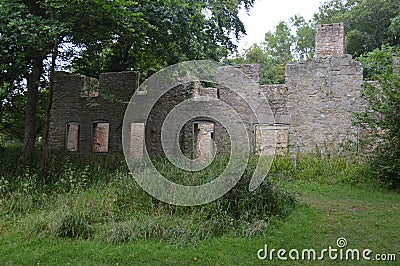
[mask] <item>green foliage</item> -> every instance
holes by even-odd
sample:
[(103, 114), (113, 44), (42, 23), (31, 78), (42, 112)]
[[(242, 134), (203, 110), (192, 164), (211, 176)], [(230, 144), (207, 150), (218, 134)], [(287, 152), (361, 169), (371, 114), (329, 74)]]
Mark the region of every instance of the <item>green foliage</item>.
[(389, 46), (384, 45), (380, 49), (376, 49), (372, 52), (361, 55), (358, 59), (362, 64), (364, 69), (364, 79), (369, 80), (374, 80), (379, 79), (381, 75), (389, 73), (393, 73), (393, 68), (399, 65), (400, 53), (400, 47), (396, 46)]
[[(62, 261), (68, 264), (92, 264), (179, 265), (203, 264), (208, 265), (226, 264), (255, 265), (260, 262), (255, 253), (266, 244), (271, 248), (295, 248), (299, 250), (312, 247), (318, 251), (336, 243), (338, 235), (346, 238), (352, 245), (394, 253), (398, 248), (399, 204), (399, 193), (379, 189), (359, 187), (366, 179), (367, 165), (360, 161), (341, 158), (329, 158), (299, 155), (295, 165), (290, 157), (276, 157), (265, 185), (272, 184), (273, 190), (261, 188), (260, 195), (256, 194), (256, 201), (252, 202), (254, 196), (247, 191), (248, 181), (244, 180), (229, 195), (215, 203), (191, 208), (170, 206), (159, 202), (145, 193), (125, 170), (99, 171), (96, 180), (89, 179), (87, 186), (72, 192), (55, 191), (41, 207), (35, 206), (27, 213), (16, 217), (0, 216), (0, 264), (42, 264), (57, 265)], [(272, 215), (265, 219), (244, 222), (257, 210), (261, 209), (258, 204), (265, 198), (276, 199), (285, 198), (294, 192), (300, 204), (293, 205), (289, 199), (284, 219)], [(73, 170), (77, 172), (80, 161), (85, 174), (84, 165), (91, 164), (91, 159), (77, 158)], [(97, 157), (104, 167), (108, 168), (117, 163), (109, 158), (105, 161)], [(0, 210), (10, 204), (10, 199), (0, 200)], [(243, 178), (247, 179), (254, 161), (251, 157), (249, 168)], [(29, 199), (26, 194), (15, 194), (15, 198)], [(243, 211), (235, 215), (226, 209)], [(161, 168), (165, 162), (158, 161)], [(166, 175), (169, 166), (165, 164)], [(223, 166), (222, 162), (215, 169)], [(170, 174), (174, 175), (175, 171), (171, 170)]]
[(275, 60), (289, 60), (292, 58), (291, 53), (291, 47), (293, 40), (293, 35), (291, 34), (289, 26), (285, 22), (281, 21), (276, 27), (275, 32), (267, 32), (265, 35), (265, 39), (264, 44), (268, 47), (269, 55)]
[[(44, 121), (44, 112), (47, 101), (47, 85), (45, 73), (49, 67), (49, 63), (46, 59), (59, 48), (63, 48), (62, 55), (63, 59), (68, 59), (72, 56), (77, 54), (74, 50), (95, 46), (105, 40), (110, 40), (116, 35), (116, 30), (123, 27), (118, 23), (126, 18), (120, 13), (124, 8), (121, 1), (63, 1), (57, 0), (35, 1), (15, 1), (1, 0), (0, 5), (0, 56), (2, 60), (0, 64), (1, 81), (0, 106), (1, 112), (5, 114), (0, 121), (1, 134), (13, 140), (20, 140), (24, 134), (24, 126), (29, 135), (25, 133), (25, 143), (35, 143), (36, 133), (42, 132)], [(28, 155), (31, 156), (33, 145), (29, 145)], [(67, 43), (72, 44), (72, 50), (63, 45)], [(54, 47), (54, 40), (58, 40), (59, 47)], [(35, 95), (40, 91), (39, 98)]]
[[(34, 168), (28, 169), (21, 175), (14, 177), (12, 171), (4, 172), (0, 181), (2, 196), (0, 200), (0, 217), (7, 219), (38, 213), (38, 217), (31, 226), (31, 232), (44, 237), (99, 238), (112, 243), (150, 239), (156, 239), (182, 244), (192, 243), (218, 236), (233, 234), (250, 236), (264, 232), (271, 217), (285, 217), (294, 206), (294, 198), (283, 189), (267, 181), (251, 194), (248, 190), (248, 185), (257, 162), (257, 157), (251, 158), (250, 163), (239, 183), (227, 194), (221, 198), (206, 205), (190, 207), (173, 206), (154, 199), (141, 189), (118, 156), (106, 155), (102, 161), (100, 156), (79, 158), (71, 154), (60, 154), (51, 155), (49, 178), (44, 186), (38, 174), (34, 173)], [(165, 159), (158, 159), (154, 162), (168, 179), (194, 184), (196, 178), (208, 181), (225, 168), (228, 158), (218, 158), (209, 168), (193, 177), (190, 172), (184, 173), (172, 168)]]
[(400, 0), (389, 1), (373, 0), (364, 0), (360, 1), (352, 0), (331, 0), (326, 2), (320, 7), (319, 12), (314, 15), (314, 19), (318, 24), (344, 22), (345, 26), (347, 47), (347, 52), (355, 57), (378, 48), (385, 44), (392, 46), (399, 44), (397, 21), (400, 9)]
[(381, 180), (388, 186), (392, 188), (396, 188), (400, 186), (400, 109), (400, 84), (399, 65), (400, 51), (398, 47), (394, 47), (382, 46), (382, 49), (377, 49), (360, 57), (360, 61), (363, 63), (366, 78), (375, 81), (364, 85), (363, 94), (369, 105), (365, 111), (357, 114), (358, 122), (369, 133), (363, 137), (366, 144), (366, 148), (369, 153), (369, 162), (371, 175)]
[[(0, 265), (59, 265), (60, 263), (74, 265), (171, 265), (254, 265), (267, 264), (258, 259), (256, 253), (267, 244), (269, 249), (295, 249), (299, 250), (312, 248), (319, 251), (335, 245), (338, 236), (346, 237), (349, 244), (348, 248), (364, 247), (377, 252), (397, 253), (399, 245), (400, 233), (398, 229), (400, 225), (400, 194), (379, 189), (366, 189), (344, 184), (328, 184), (310, 181), (305, 180), (288, 180), (283, 183), (289, 190), (297, 193), (296, 197), (301, 203), (283, 220), (274, 218), (267, 222), (258, 222), (252, 229), (256, 230), (268, 225), (267, 234), (253, 237), (227, 236), (218, 237), (182, 246), (156, 239), (134, 240), (129, 238), (133, 229), (132, 222), (115, 223), (108, 232), (103, 230), (104, 238), (95, 233), (88, 239), (79, 238), (75, 239), (55, 237), (37, 236), (36, 232), (30, 232), (31, 226), (37, 220), (37, 229), (42, 230), (48, 226), (49, 220), (44, 219), (40, 222), (39, 217), (48, 215), (49, 211), (45, 211), (10, 221), (0, 219)], [(274, 256), (274, 261), (267, 261), (272, 265), (293, 265), (293, 260), (280, 261)], [(338, 265), (338, 261), (325, 259), (322, 265)], [(397, 261), (387, 262), (388, 266), (398, 264), (398, 255)], [(154, 223), (150, 222), (136, 225), (144, 227)], [(342, 261), (345, 265), (355, 263), (348, 261)], [(365, 265), (374, 265), (377, 263), (373, 261)], [(92, 200), (93, 196), (85, 196)]]
[[(101, 72), (110, 71), (139, 70), (144, 78), (148, 77), (153, 71), (178, 62), (193, 59), (214, 59), (218, 61), (236, 48), (231, 38), (232, 34), (237, 39), (246, 31), (238, 16), (238, 10), (243, 5), (247, 10), (252, 7), (254, 0), (245, 0), (213, 1), (199, 0), (190, 2), (179, 0), (138, 1), (122, 0), (117, 1), (99, 0), (78, 1), (74, 0), (61, 0), (19, 1), (0, 0), (0, 72), (1, 76), (0, 87), (0, 111), (2, 115), (0, 122), (0, 137), (15, 140), (25, 139), (27, 157), (32, 156), (36, 134), (43, 131), (44, 111), (47, 99), (37, 99), (37, 91), (46, 91), (48, 85), (45, 81), (49, 76), (44, 74), (51, 69), (49, 59), (52, 55), (64, 63), (63, 67), (93, 77), (98, 77)], [(37, 116), (40, 120), (36, 126)]]
[[(262, 84), (277, 84), (284, 83), (285, 79), (285, 65), (290, 61), (312, 58), (314, 52), (315, 32), (312, 22), (306, 22), (302, 16), (295, 16), (290, 19), (290, 24), (282, 21), (277, 25), (274, 32), (267, 32), (265, 35), (265, 40), (260, 44), (255, 44), (245, 51), (243, 55), (233, 60), (234, 63), (257, 63), (261, 65), (260, 82)], [(291, 33), (295, 31), (295, 36)]]
[[(319, 24), (326, 24), (344, 22), (345, 29), (347, 53), (357, 57), (385, 45), (389, 47), (394, 47), (400, 44), (400, 0), (391, 1), (371, 0), (364, 0), (360, 1), (350, 0), (330, 0), (321, 4), (320, 8), (311, 21), (306, 21), (302, 16), (296, 15), (292, 17), (287, 22), (279, 22), (276, 28), (275, 32), (267, 32), (263, 43), (255, 44), (232, 62), (239, 63), (257, 63), (261, 64), (261, 83), (283, 83), (285, 75), (284, 71), (285, 65), (288, 61), (308, 60), (314, 56), (315, 44), (315, 26)], [(366, 68), (367, 79), (373, 69)]]
[(349, 158), (338, 156), (328, 156), (330, 157), (317, 156), (310, 154), (300, 154), (296, 157), (284, 157), (280, 158), (273, 163), (270, 171), (270, 175), (273, 180), (300, 181), (312, 181), (320, 184), (335, 185), (353, 185), (370, 188), (376, 188), (381, 186), (381, 183), (377, 182), (376, 179), (370, 178), (367, 165), (359, 158)]
[(0, 27), (2, 32), (0, 46), (0, 54), (3, 59), (0, 67), (2, 75), (5, 75), (6, 80), (11, 80), (19, 75), (23, 75), (29, 72), (29, 60), (34, 56), (46, 55), (51, 46), (51, 37), (55, 29), (53, 25), (56, 21), (44, 17), (40, 10), (40, 7), (33, 3), (29, 6), (24, 4), (19, 1), (10, 1), (2, 0), (0, 3)]
[[(0, 3), (0, 56), (2, 59), (0, 63), (0, 111), (2, 115), (0, 119), (0, 136), (10, 140), (22, 141), (24, 134), (24, 120), (27, 92), (26, 93), (27, 80), (33, 70), (33, 58), (45, 58), (51, 46), (52, 35), (58, 24), (50, 18), (45, 18), (40, 14), (36, 14), (37, 10), (31, 9), (19, 1), (8, 1), (2, 0)], [(39, 104), (38, 113), (43, 114), (43, 110), (45, 105), (43, 101), (43, 92), (39, 96)], [(38, 129), (43, 129), (43, 117), (39, 117), (38, 125)], [(40, 84), (44, 86), (45, 82)]]
[(369, 106), (366, 111), (361, 113), (357, 116), (360, 123), (364, 128), (370, 132), (366, 137), (368, 141), (370, 152), (370, 171), (372, 175), (386, 183), (386, 185), (392, 188), (396, 188), (400, 186), (400, 99), (400, 74), (387, 74), (387, 73), (375, 78), (380, 84), (366, 84), (363, 94), (369, 102)]
[(262, 78), (262, 83), (283, 83), (285, 75), (285, 67), (286, 63), (292, 60), (291, 46), (294, 41), (294, 36), (291, 34), (289, 26), (284, 22), (280, 22), (276, 27), (275, 33), (269, 32), (265, 33), (265, 40), (263, 44), (266, 58), (264, 62), (268, 62), (270, 65), (263, 65)]
[(75, 59), (72, 66), (75, 70), (87, 75), (96, 77), (103, 71), (120, 71), (130, 69), (138, 70), (146, 78), (153, 72), (169, 65), (188, 60), (209, 59), (219, 60), (237, 48), (231, 39), (233, 35), (237, 40), (245, 31), (244, 26), (238, 16), (239, 7), (243, 5), (248, 10), (253, 4), (254, 0), (226, 1), (212, 1), (198, 0), (190, 2), (179, 0), (159, 0), (157, 1), (143, 1), (135, 3), (125, 3), (126, 12), (125, 21), (129, 30), (115, 36), (111, 41), (101, 42), (101, 45), (82, 50), (81, 56)]
[[(295, 165), (290, 157), (277, 157), (273, 163), (267, 179), (253, 192), (248, 192), (248, 185), (257, 162), (257, 157), (251, 157), (246, 171), (236, 186), (228, 193), (216, 201), (200, 206), (189, 207), (173, 206), (154, 199), (141, 189), (126, 168), (121, 157), (111, 155), (82, 157), (71, 154), (52, 154), (49, 183), (43, 186), (38, 175), (31, 171), (18, 178), (5, 174), (0, 180), (0, 187), (5, 192), (0, 202), (1, 217), (5, 219), (32, 216), (37, 217), (26, 226), (32, 234), (44, 237), (83, 238), (96, 239), (114, 244), (118, 243), (147, 240), (154, 240), (183, 245), (197, 243), (202, 240), (227, 235), (234, 235), (239, 237), (265, 234), (270, 225), (271, 219), (286, 217), (295, 207), (295, 198), (282, 187), (284, 182), (304, 180), (332, 185), (341, 184), (361, 184), (368, 183), (365, 177), (365, 165), (357, 161), (346, 160), (342, 158), (326, 158), (307, 156), (298, 158)], [(224, 170), (228, 158), (222, 157), (216, 160), (207, 168), (195, 175), (175, 169), (162, 158), (154, 160), (157, 168), (170, 180), (188, 185), (206, 183)], [(13, 151), (7, 148), (7, 154)], [(6, 158), (3, 163), (7, 164)]]
[[(260, 64), (261, 68), (260, 75), (260, 84), (267, 84), (284, 83), (284, 71), (285, 65), (290, 59), (290, 54), (287, 53), (288, 45), (288, 40), (283, 41), (279, 40), (279, 38), (276, 33), (267, 32), (266, 36), (269, 40), (269, 42), (265, 42), (259, 45), (255, 44), (245, 51), (244, 55), (240, 57), (233, 60), (233, 63), (240, 64), (246, 64), (255, 63)], [(287, 32), (287, 27), (283, 22), (279, 30), (279, 34), (285, 35)], [(290, 49), (290, 43), (289, 46)]]
[(2, 114), (0, 120), (0, 138), (7, 141), (17, 140), (22, 141), (24, 134), (24, 114), (25, 98), (23, 93), (20, 88), (15, 88), (5, 81), (3, 84), (0, 84), (0, 111)]
[[(120, 239), (146, 239), (150, 235), (166, 240), (178, 240), (182, 243), (199, 240), (231, 233), (249, 235), (263, 233), (265, 229), (262, 225), (267, 223), (272, 216), (286, 216), (294, 205), (294, 199), (282, 189), (268, 182), (263, 183), (258, 189), (251, 193), (248, 190), (248, 185), (256, 164), (256, 157), (254, 157), (237, 185), (229, 192), (218, 200), (202, 206), (188, 207), (174, 206), (157, 201), (147, 195), (130, 179), (120, 179), (119, 183), (124, 189), (118, 190), (115, 202), (122, 224), (118, 223), (112, 227), (113, 241)], [(227, 158), (223, 157), (217, 159), (208, 167), (204, 170), (194, 173), (179, 170), (172, 166), (163, 158), (154, 160), (156, 167), (167, 179), (186, 185), (198, 185), (210, 181), (218, 176), (226, 166)], [(127, 231), (127, 225), (124, 221), (128, 217), (132, 217), (132, 213), (137, 221), (133, 220), (129, 224), (134, 227)], [(121, 226), (121, 235), (116, 231)], [(187, 217), (192, 217), (188, 221)]]
[(308, 22), (301, 16), (294, 15), (296, 16), (289, 18), (290, 23), (295, 30), (296, 31), (294, 49), (292, 52), (297, 60), (308, 60), (314, 56), (315, 44), (315, 22), (309, 21)]

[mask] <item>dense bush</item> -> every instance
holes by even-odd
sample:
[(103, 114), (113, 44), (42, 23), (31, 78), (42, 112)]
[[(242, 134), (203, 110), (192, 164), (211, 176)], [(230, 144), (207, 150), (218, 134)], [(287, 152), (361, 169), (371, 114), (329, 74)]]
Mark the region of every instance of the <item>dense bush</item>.
[(400, 53), (399, 49), (388, 47), (383, 47), (365, 55), (361, 60), (368, 71), (368, 77), (379, 83), (375, 83), (366, 84), (363, 93), (364, 97), (368, 100), (369, 104), (367, 110), (357, 115), (360, 125), (364, 127), (371, 134), (364, 137), (368, 144), (369, 156), (370, 174), (381, 180), (390, 188), (396, 188), (400, 187), (400, 81), (399, 66), (397, 61), (400, 57)]
[(365, 136), (368, 143), (370, 154), (369, 159), (370, 173), (384, 182), (389, 188), (396, 188), (400, 187), (400, 75), (396, 74), (383, 74), (378, 79), (380, 86), (375, 86), (369, 83), (364, 90), (364, 94), (370, 102), (370, 106), (368, 110), (358, 116), (362, 124), (370, 133), (370, 135)]

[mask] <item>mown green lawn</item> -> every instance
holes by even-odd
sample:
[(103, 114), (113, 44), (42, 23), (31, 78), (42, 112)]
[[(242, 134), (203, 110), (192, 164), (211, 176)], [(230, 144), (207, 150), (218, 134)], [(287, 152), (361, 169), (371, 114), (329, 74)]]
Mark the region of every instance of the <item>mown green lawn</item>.
[[(282, 265), (298, 265), (311, 264), (334, 265), (338, 264), (349, 265), (400, 265), (400, 193), (374, 189), (366, 189), (349, 185), (331, 185), (299, 180), (284, 184), (288, 189), (297, 193), (298, 205), (286, 219), (280, 220), (276, 218), (270, 221), (268, 230), (264, 236), (260, 235), (249, 238), (241, 238), (226, 236), (209, 240), (203, 240), (198, 243), (181, 246), (155, 240), (113, 244), (94, 239), (78, 239), (38, 237), (28, 233), (23, 218), (13, 221), (0, 220), (0, 265)], [(267, 244), (269, 249), (302, 249), (314, 249), (318, 252), (325, 248), (337, 248), (336, 240), (343, 236), (347, 241), (347, 245), (344, 249), (372, 249), (371, 258), (377, 253), (385, 253), (396, 254), (396, 261), (389, 262), (365, 261), (350, 261), (330, 260), (327, 253), (324, 260), (311, 262), (309, 260), (297, 261), (290, 260), (285, 262), (277, 259), (276, 254), (273, 260), (259, 260), (256, 252)]]

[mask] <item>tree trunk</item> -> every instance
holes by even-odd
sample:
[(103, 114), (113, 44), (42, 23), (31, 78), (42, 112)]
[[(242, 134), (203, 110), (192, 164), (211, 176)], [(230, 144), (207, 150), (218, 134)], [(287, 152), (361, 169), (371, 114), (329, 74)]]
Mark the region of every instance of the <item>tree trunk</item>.
[(35, 148), (36, 133), (37, 127), (36, 125), (37, 121), (37, 115), (38, 91), (40, 79), (43, 69), (43, 58), (37, 57), (32, 59), (32, 71), (27, 76), (27, 101), (25, 111), (25, 131), (24, 140), (23, 155), (24, 161), (30, 165), (32, 164)]
[(50, 68), (49, 79), (48, 102), (47, 101), (46, 113), (45, 128), (43, 136), (43, 155), (42, 174), (43, 180), (45, 184), (48, 172), (49, 153), (48, 155), (48, 141), (50, 121), (52, 103), (53, 99), (54, 77), (56, 61), (58, 54), (58, 36), (54, 36), (54, 44), (51, 62)]

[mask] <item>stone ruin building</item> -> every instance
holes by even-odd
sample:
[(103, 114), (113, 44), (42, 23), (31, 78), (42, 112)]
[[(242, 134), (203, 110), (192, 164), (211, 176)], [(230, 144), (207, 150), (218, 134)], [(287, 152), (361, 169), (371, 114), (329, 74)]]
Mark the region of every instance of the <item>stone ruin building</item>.
[[(248, 133), (253, 142), (252, 151), (256, 153), (270, 145), (271, 140), (264, 139), (262, 132), (276, 131), (277, 135), (277, 149), (279, 153), (326, 151), (337, 149), (348, 140), (357, 141), (359, 130), (353, 123), (353, 113), (364, 109), (365, 104), (361, 97), (361, 89), (363, 82), (363, 68), (360, 62), (353, 60), (351, 56), (345, 53), (344, 27), (342, 23), (317, 26), (315, 56), (312, 60), (286, 64), (285, 84), (259, 85), (259, 91), (255, 97), (267, 97), (276, 121), (272, 124), (254, 124), (245, 102), (225, 88), (207, 88), (195, 84), (190, 87), (179, 86), (170, 90), (157, 102), (146, 121), (132, 124), (130, 135), (130, 150), (134, 157), (141, 158), (145, 144), (150, 155), (158, 156), (163, 154), (160, 137), (162, 123), (169, 111), (182, 100), (199, 95), (207, 95), (224, 101), (235, 108), (246, 123)], [(53, 149), (60, 149), (80, 153), (98, 153), (122, 151), (122, 124), (127, 103), (139, 86), (139, 74), (134, 71), (102, 73), (98, 80), (80, 75), (64, 72), (57, 72), (54, 81), (54, 89), (49, 136), (49, 146)], [(215, 141), (219, 152), (224, 152), (230, 145), (225, 129), (218, 122), (200, 118), (185, 125), (180, 142), (183, 151), (190, 157), (210, 156), (212, 147), (211, 140)], [(259, 84), (260, 65), (235, 65), (255, 82)]]

